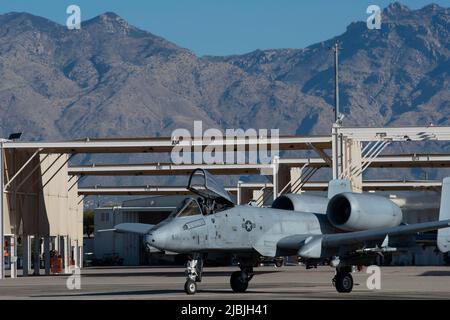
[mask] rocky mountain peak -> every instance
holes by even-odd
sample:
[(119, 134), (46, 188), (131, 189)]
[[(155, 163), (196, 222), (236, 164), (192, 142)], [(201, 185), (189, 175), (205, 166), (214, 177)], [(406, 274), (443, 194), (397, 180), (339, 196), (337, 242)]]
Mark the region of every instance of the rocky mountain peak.
[(58, 24), (42, 17), (37, 16), (24, 12), (11, 12), (1, 15), (0, 16), (0, 26), (8, 26), (12, 30), (18, 33), (28, 30), (38, 30), (42, 32), (49, 31), (53, 31), (62, 27)]
[(395, 1), (386, 7), (384, 11), (387, 13), (394, 14), (402, 13), (406, 13), (411, 11), (407, 6), (397, 1)]
[(133, 31), (138, 31), (138, 29), (131, 25), (124, 19), (115, 13), (111, 12), (106, 12), (99, 15), (83, 23), (83, 26), (90, 28), (95, 28), (104, 32), (111, 33), (128, 34)]

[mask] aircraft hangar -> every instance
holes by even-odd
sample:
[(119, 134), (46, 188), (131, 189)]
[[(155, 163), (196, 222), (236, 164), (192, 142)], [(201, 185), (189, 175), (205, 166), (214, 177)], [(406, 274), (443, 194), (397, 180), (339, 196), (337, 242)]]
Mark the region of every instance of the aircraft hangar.
[[(422, 190), (440, 191), (440, 181), (425, 180), (408, 182), (400, 177), (395, 180), (363, 180), (363, 174), (367, 169), (384, 168), (450, 168), (450, 153), (432, 154), (419, 154), (405, 153), (385, 154), (389, 146), (407, 143), (437, 141), (450, 141), (450, 127), (430, 126), (423, 127), (369, 128), (342, 127), (335, 123), (331, 135), (279, 137), (279, 149), (286, 152), (311, 151), (308, 157), (287, 157), (282, 152), (280, 157), (273, 157), (271, 164), (216, 164), (176, 165), (168, 163), (120, 164), (97, 163), (89, 166), (71, 166), (70, 161), (75, 154), (130, 153), (154, 153), (169, 154), (174, 145), (173, 138), (90, 139), (54, 142), (43, 141), (25, 142), (6, 139), (0, 140), (0, 184), (2, 192), (0, 207), (0, 238), (5, 245), (4, 252), (1, 256), (0, 279), (5, 277), (5, 259), (10, 263), (9, 277), (17, 277), (18, 264), (24, 276), (31, 274), (31, 266), (35, 265), (33, 274), (39, 274), (42, 259), (46, 275), (51, 272), (51, 253), (57, 251), (63, 261), (63, 272), (69, 272), (70, 266), (83, 267), (83, 199), (88, 196), (116, 195), (156, 196), (189, 194), (184, 186), (149, 185), (145, 186), (108, 186), (102, 185), (78, 187), (79, 177), (85, 176), (186, 175), (194, 168), (205, 168), (218, 175), (265, 175), (269, 182), (239, 182), (227, 190), (235, 194), (237, 203), (246, 203), (252, 200), (259, 206), (267, 205), (279, 195), (290, 192), (319, 191), (326, 189), (327, 181), (313, 179), (319, 170), (329, 170), (330, 178), (350, 178), (354, 192)], [(244, 138), (232, 139), (232, 149), (237, 150), (242, 146), (246, 151), (252, 146), (268, 143), (258, 139), (248, 139)], [(196, 145), (205, 148), (206, 143), (201, 139), (179, 141), (175, 144)], [(435, 218), (431, 209), (418, 218), (424, 221)], [(215, 145), (229, 146), (229, 140), (214, 140)]]

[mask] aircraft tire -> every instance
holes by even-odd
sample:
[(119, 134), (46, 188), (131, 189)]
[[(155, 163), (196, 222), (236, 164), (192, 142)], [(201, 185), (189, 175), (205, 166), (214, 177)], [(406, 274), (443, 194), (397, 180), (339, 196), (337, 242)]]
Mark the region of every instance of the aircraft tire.
[(230, 284), (233, 291), (237, 293), (242, 293), (246, 291), (248, 287), (248, 281), (242, 281), (241, 275), (241, 271), (235, 271), (237, 272), (233, 272), (230, 278)]
[(284, 260), (282, 259), (276, 259), (274, 263), (276, 268), (281, 268), (284, 264)]
[(334, 280), (335, 285), (337, 292), (342, 293), (349, 293), (352, 291), (353, 287), (353, 278), (350, 273), (337, 273)]
[(195, 281), (190, 279), (188, 280), (187, 280), (185, 284), (184, 289), (186, 293), (186, 294), (191, 295), (195, 294), (197, 289), (197, 285)]

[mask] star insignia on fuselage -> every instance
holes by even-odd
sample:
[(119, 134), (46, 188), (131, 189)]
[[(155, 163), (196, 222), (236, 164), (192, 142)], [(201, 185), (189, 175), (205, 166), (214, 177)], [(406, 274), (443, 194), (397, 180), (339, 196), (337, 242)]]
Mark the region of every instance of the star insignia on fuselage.
[(254, 225), (250, 220), (248, 220), (242, 225), (245, 230), (249, 232), (253, 229)]

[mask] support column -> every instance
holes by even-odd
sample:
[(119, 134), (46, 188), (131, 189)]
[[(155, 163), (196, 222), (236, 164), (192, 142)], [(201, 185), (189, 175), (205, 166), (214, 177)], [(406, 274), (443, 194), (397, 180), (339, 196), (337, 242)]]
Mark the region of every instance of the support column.
[(75, 267), (79, 267), (79, 253), (78, 240), (75, 241), (73, 256), (74, 254), (74, 261)]
[(34, 238), (34, 273), (33, 273), (35, 276), (40, 275), (40, 248), (41, 250), (40, 237), (37, 235), (35, 235)]
[(273, 173), (273, 177), (272, 181), (273, 185), (273, 197), (274, 201), (278, 196), (279, 188), (279, 175), (278, 177), (279, 169), (279, 156), (274, 156), (272, 160)]
[(64, 236), (63, 238), (64, 246), (64, 271), (65, 273), (69, 273), (70, 255), (70, 251), (71, 249), (69, 241), (68, 236)]
[(264, 194), (263, 190), (253, 190), (253, 198), (256, 202), (256, 205), (261, 206), (263, 205), (263, 203), (259, 203), (258, 201), (260, 198), (261, 200), (264, 195)]
[(81, 244), (79, 247), (79, 268), (81, 269), (83, 266), (83, 247)]
[(285, 188), (290, 181), (290, 173), (289, 169), (286, 165), (282, 164), (279, 163), (279, 156), (275, 156), (273, 159), (272, 163), (273, 169), (273, 180), (272, 178), (273, 186), (273, 200), (275, 200), (279, 196), (281, 192), (285, 193), (286, 192), (286, 188)]
[(362, 183), (363, 185), (362, 173), (359, 169), (362, 165), (361, 142), (356, 140), (343, 139), (343, 171), (346, 176), (351, 180), (352, 188), (353, 192), (362, 192)]
[(44, 259), (45, 275), (50, 275), (50, 236), (45, 236), (44, 239)]
[(31, 260), (31, 237), (28, 235), (23, 235), (22, 246), (23, 255), (23, 260), (22, 275), (26, 277), (30, 274)]
[(4, 155), (3, 150), (4, 152), (3, 145), (4, 141), (0, 138), (0, 241), (1, 245), (0, 264), (0, 280), (5, 278), (5, 274), (4, 265), (5, 262), (4, 257), (4, 197)]
[(11, 261), (10, 266), (11, 271), (10, 274), (11, 278), (17, 278), (17, 239), (16, 235), (12, 235), (10, 238), (10, 250), (11, 254), (10, 261)]
[(291, 168), (290, 169), (290, 188), (285, 192), (293, 192), (300, 186), (302, 182), (301, 180), (302, 172), (302, 168), (298, 167), (293, 167)]
[(270, 193), (271, 192), (270, 188), (263, 188), (265, 189), (257, 190), (253, 190), (253, 198), (256, 202), (257, 207), (258, 206), (262, 206), (269, 205), (271, 200)]
[(339, 179), (342, 172), (342, 138), (338, 128), (342, 127), (337, 123), (334, 123), (332, 129), (332, 163), (333, 175), (333, 179)]
[(68, 273), (69, 271), (69, 260), (68, 255), (67, 240), (67, 236), (62, 236), (61, 239), (61, 256), (63, 260), (64, 268), (64, 273)]
[(237, 201), (237, 205), (241, 205), (242, 203), (242, 186), (241, 188), (242, 181), (239, 180), (237, 184), (237, 195), (236, 199)]
[(59, 254), (60, 250), (60, 245), (59, 245), (60, 243), (59, 236), (56, 236), (54, 239), (54, 245), (53, 249)]
[(59, 253), (63, 259), (64, 257), (64, 236), (59, 236), (58, 239), (59, 245), (58, 243)]

